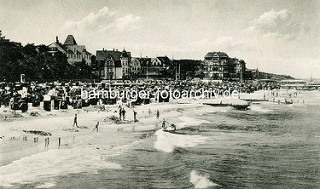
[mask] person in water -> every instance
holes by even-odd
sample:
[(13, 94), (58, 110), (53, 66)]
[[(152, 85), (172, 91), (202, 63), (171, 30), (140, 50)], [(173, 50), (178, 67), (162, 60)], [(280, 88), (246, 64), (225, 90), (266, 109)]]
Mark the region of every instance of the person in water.
[(170, 124), (164, 119), (166, 118), (163, 118), (162, 124), (162, 128), (165, 129), (166, 127), (166, 123)]
[(171, 124), (171, 126), (170, 126), (174, 132), (175, 130), (176, 132), (176, 125), (175, 124)]

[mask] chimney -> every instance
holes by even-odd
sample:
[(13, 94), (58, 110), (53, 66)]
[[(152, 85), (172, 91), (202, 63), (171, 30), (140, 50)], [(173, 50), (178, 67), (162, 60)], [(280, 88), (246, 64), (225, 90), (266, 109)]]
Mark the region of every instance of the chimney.
[(113, 50), (114, 51), (115, 51), (114, 47)]
[(56, 38), (56, 43), (59, 43), (59, 40), (57, 35)]
[(115, 50), (118, 51), (118, 49)]
[(104, 52), (104, 47), (103, 50)]

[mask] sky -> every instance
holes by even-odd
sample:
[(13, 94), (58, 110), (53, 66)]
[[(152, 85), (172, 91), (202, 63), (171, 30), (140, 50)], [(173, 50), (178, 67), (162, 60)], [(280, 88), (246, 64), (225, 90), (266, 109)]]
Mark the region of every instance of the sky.
[(88, 51), (95, 55), (96, 50), (107, 49), (129, 50), (133, 56), (153, 57), (166, 55), (170, 58), (179, 59), (203, 59), (207, 52), (218, 51), (226, 52), (229, 56), (245, 60), (248, 68), (257, 68), (261, 71), (290, 75), (297, 78), (320, 78), (320, 0), (314, 0), (173, 0), (79, 0), (75, 1), (65, 0), (54, 0), (50, 1), (36, 0), (0, 0), (0, 29), (5, 36), (11, 40), (20, 42), (24, 45), (29, 43), (50, 45), (58, 35), (60, 42), (64, 42), (67, 35), (72, 34), (75, 38), (78, 44), (85, 45)]

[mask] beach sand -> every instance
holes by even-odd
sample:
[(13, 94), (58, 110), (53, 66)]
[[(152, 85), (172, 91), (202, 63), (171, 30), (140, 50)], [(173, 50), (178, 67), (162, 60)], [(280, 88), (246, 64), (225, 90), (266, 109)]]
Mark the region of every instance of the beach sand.
[[(108, 106), (109, 111), (102, 111), (92, 108), (87, 113), (86, 109), (80, 110), (71, 109), (66, 111), (54, 110), (50, 112), (46, 112), (42, 110), (32, 110), (39, 112), (40, 116), (34, 117), (29, 115), (31, 111), (20, 114), (24, 117), (16, 118), (10, 118), (7, 122), (1, 121), (0, 135), (3, 136), (0, 140), (0, 186), (7, 187), (13, 186), (16, 184), (21, 184), (37, 182), (43, 182), (45, 186), (52, 187), (55, 183), (45, 182), (49, 178), (56, 176), (61, 176), (74, 173), (89, 172), (95, 172), (100, 169), (121, 169), (121, 165), (111, 162), (107, 159), (112, 156), (116, 156), (136, 145), (145, 138), (154, 134), (159, 135), (159, 131), (161, 127), (161, 122), (164, 117), (167, 121), (176, 125), (178, 129), (191, 125), (197, 125), (202, 123), (202, 120), (192, 120), (188, 115), (198, 115), (210, 110), (225, 111), (224, 108), (206, 106), (201, 103), (209, 101), (201, 98), (196, 100), (191, 99), (185, 100), (173, 100), (169, 103), (155, 103), (146, 105), (136, 106), (134, 110), (138, 113), (137, 116), (138, 122), (133, 122), (133, 110), (126, 107), (126, 123), (118, 124), (109, 119), (113, 116), (118, 117), (118, 105)], [(41, 136), (24, 132), (23, 130), (38, 130), (51, 133), (51, 136)], [(78, 114), (78, 123), (80, 128), (72, 127), (74, 114)], [(165, 152), (173, 149), (161, 144), (155, 144), (161, 150)], [(225, 103), (244, 103), (236, 99), (227, 99)], [(100, 121), (99, 132), (93, 130), (97, 121)], [(156, 119), (156, 111), (160, 110), (160, 118)], [(45, 145), (45, 140), (49, 137), (49, 145)], [(221, 99), (212, 99), (212, 102), (218, 101)], [(73, 132), (75, 129), (79, 132)]]

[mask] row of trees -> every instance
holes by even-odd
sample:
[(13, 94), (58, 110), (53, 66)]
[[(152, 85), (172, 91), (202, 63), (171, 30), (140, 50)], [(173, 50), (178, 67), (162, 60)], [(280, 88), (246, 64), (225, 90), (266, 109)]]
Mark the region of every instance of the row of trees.
[[(67, 62), (67, 56), (60, 52), (56, 52), (53, 56), (49, 51), (48, 47), (44, 45), (35, 46), (34, 44), (28, 44), (22, 47), (21, 43), (12, 42), (2, 36), (0, 30), (0, 81), (8, 81), (12, 82), (20, 80), (20, 75), (25, 73), (26, 80), (33, 81), (48, 81), (52, 80), (68, 81), (74, 79), (88, 79), (93, 78), (93, 68), (85, 63), (85, 61), (77, 62), (71, 65)], [(198, 60), (192, 60), (185, 59), (181, 60), (175, 60), (171, 61), (169, 66), (161, 72), (164, 78), (175, 78), (177, 70), (180, 70), (180, 78), (185, 79), (198, 77), (203, 79), (204, 75), (203, 72), (202, 61)], [(93, 57), (93, 65), (97, 65), (96, 64)]]
[(179, 69), (180, 66), (180, 78), (183, 79), (199, 78), (203, 79), (205, 75), (204, 74), (203, 72), (204, 68), (201, 60), (182, 59), (180, 60), (173, 60), (172, 64)]
[(36, 81), (60, 80), (60, 81), (73, 79), (92, 78), (92, 68), (85, 63), (84, 61), (76, 63), (72, 65), (68, 64), (66, 56), (62, 53), (58, 52), (53, 55), (48, 52), (48, 47), (44, 45), (35, 46), (34, 44), (28, 44), (23, 46), (19, 43), (11, 42), (3, 37), (0, 40), (0, 81), (19, 81), (20, 78), (20, 74), (25, 74), (27, 80)]

